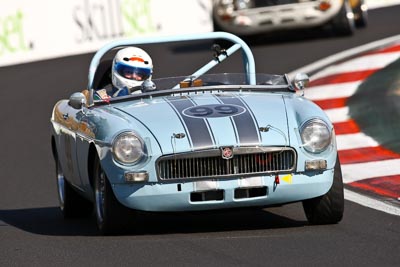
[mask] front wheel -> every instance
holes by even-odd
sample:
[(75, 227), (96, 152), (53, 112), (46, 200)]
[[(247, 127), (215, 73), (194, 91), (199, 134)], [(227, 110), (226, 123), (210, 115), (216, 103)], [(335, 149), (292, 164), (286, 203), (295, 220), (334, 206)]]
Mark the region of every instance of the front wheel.
[(354, 14), (353, 12), (348, 1), (344, 1), (344, 2), (340, 10), (336, 16), (335, 16), (331, 22), (331, 25), (334, 33), (338, 35), (346, 36), (354, 34), (355, 28)]
[(356, 27), (363, 28), (361, 27), (366, 27), (368, 23), (368, 12), (366, 7), (365, 6), (365, 2), (364, 0), (360, 0), (358, 4), (354, 9), (353, 11), (355, 20), (355, 23)]
[(105, 235), (114, 234), (120, 233), (126, 230), (133, 215), (133, 211), (120, 204), (116, 198), (114, 194), (110, 184), (104, 171), (101, 166), (100, 161), (97, 156), (94, 163), (94, 172), (93, 172), (95, 184), (95, 210), (97, 225), (100, 232)]
[(337, 223), (342, 220), (344, 209), (344, 193), (342, 175), (340, 163), (338, 156), (336, 162), (334, 169), (334, 174), (332, 187), (330, 189), (326, 194), (319, 197), (314, 198), (302, 201), (306, 217), (311, 224), (333, 224)]

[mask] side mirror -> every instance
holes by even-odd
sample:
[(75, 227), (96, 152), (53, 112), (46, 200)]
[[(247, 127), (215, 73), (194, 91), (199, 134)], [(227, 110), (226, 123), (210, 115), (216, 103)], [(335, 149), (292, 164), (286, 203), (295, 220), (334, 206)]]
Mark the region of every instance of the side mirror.
[(154, 82), (150, 80), (145, 80), (142, 84), (142, 92), (148, 92), (156, 90), (156, 86)]
[(86, 98), (84, 94), (80, 92), (75, 92), (77, 93), (74, 93), (70, 96), (68, 104), (75, 109), (82, 109), (86, 104)]
[(294, 83), (295, 87), (299, 90), (303, 90), (308, 84), (309, 82), (309, 78), (307, 74), (303, 73), (297, 73), (294, 79)]

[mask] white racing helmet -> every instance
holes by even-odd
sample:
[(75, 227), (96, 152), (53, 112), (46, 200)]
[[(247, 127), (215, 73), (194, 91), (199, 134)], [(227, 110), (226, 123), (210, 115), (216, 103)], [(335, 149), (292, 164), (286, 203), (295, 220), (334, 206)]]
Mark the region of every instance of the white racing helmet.
[(112, 68), (112, 82), (114, 86), (120, 90), (126, 87), (129, 89), (140, 86), (143, 82), (143, 81), (151, 79), (153, 66), (151, 57), (146, 53), (143, 49), (135, 47), (128, 47), (118, 51), (114, 58)]

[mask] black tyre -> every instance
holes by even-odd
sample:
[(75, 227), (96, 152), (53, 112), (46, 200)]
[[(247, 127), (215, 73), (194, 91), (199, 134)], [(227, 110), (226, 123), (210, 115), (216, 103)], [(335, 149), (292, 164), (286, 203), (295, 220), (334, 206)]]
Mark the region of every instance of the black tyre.
[(334, 33), (338, 35), (344, 35), (344, 36), (353, 34), (355, 30), (355, 24), (354, 17), (348, 17), (348, 14), (353, 12), (348, 1), (344, 1), (344, 2), (340, 10), (337, 15), (333, 19), (331, 23), (332, 28)]
[(68, 182), (65, 177), (58, 159), (56, 159), (56, 166), (57, 184), (59, 203), (60, 208), (63, 214), (64, 218), (76, 218), (88, 216), (92, 213), (93, 207), (92, 203), (77, 193), (73, 188)]
[(337, 158), (334, 170), (333, 184), (330, 190), (324, 195), (312, 199), (304, 200), (303, 205), (304, 211), (309, 223), (314, 224), (333, 224), (337, 223), (342, 220), (344, 209), (344, 198), (342, 174), (340, 165), (339, 158)]
[(356, 27), (360, 28), (365, 27), (367, 26), (368, 22), (368, 13), (366, 8), (362, 8), (365, 6), (365, 2), (364, 0), (360, 0), (359, 3), (353, 10), (355, 22)]
[(93, 173), (94, 177), (95, 205), (95, 210), (97, 225), (99, 230), (103, 235), (118, 234), (125, 232), (129, 227), (134, 215), (133, 211), (119, 203), (115, 196), (113, 192), (110, 184), (106, 175), (101, 166), (100, 161), (98, 157), (96, 157), (94, 163), (94, 169)]

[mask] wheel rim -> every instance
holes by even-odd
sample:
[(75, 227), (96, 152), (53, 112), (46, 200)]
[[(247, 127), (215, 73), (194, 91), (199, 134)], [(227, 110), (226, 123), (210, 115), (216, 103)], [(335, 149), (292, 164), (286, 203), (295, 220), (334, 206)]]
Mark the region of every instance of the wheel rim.
[(56, 165), (57, 171), (57, 184), (59, 200), (61, 210), (64, 210), (65, 196), (65, 177), (61, 169), (59, 162), (57, 160), (57, 167)]
[(97, 185), (95, 190), (96, 206), (96, 212), (97, 218), (100, 223), (102, 223), (104, 219), (104, 206), (105, 186), (105, 175), (103, 171), (101, 170), (99, 170)]

